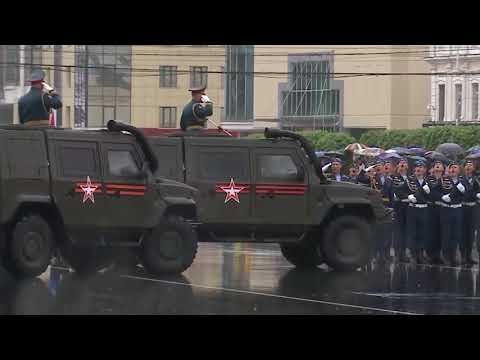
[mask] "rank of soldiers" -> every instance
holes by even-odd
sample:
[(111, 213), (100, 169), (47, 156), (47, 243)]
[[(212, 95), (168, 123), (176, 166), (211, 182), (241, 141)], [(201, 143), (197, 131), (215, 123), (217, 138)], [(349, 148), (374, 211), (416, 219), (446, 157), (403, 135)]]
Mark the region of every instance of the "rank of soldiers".
[(463, 164), (453, 161), (446, 163), (436, 161), (427, 166), (427, 162), (417, 161), (410, 170), (408, 160), (403, 158), (395, 160), (377, 161), (366, 166), (354, 164), (348, 168), (348, 176), (342, 174), (342, 160), (336, 159), (322, 168), (326, 177), (333, 181), (346, 181), (368, 186), (380, 192), (386, 206), (394, 209), (394, 224), (378, 225), (375, 231), (375, 261), (382, 263), (392, 260), (391, 251), (393, 247), (396, 261), (423, 264), (458, 266), (471, 266), (478, 263), (471, 257), (478, 223), (477, 219), (480, 205), (480, 183), (475, 171), (475, 164), (467, 159)]

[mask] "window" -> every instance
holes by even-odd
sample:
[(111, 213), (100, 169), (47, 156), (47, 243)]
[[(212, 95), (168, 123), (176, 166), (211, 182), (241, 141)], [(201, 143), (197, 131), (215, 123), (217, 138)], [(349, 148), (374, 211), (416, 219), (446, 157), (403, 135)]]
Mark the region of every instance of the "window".
[(96, 158), (96, 152), (94, 148), (76, 147), (69, 147), (66, 145), (61, 147), (59, 153), (62, 172), (63, 176), (70, 177), (82, 177), (98, 175), (98, 170)]
[(225, 67), (223, 66), (221, 66), (220, 72), (221, 70), (220, 77), (220, 89), (224, 89), (225, 77), (224, 75), (225, 71)]
[(258, 173), (261, 180), (270, 181), (275, 181), (298, 182), (300, 181), (298, 169), (290, 155), (261, 155), (258, 159)]
[(70, 106), (66, 106), (65, 117), (65, 125), (70, 127), (72, 126), (71, 121), (71, 108)]
[(160, 66), (159, 70), (160, 78), (160, 88), (173, 88), (177, 87), (177, 66)]
[(110, 175), (122, 177), (126, 177), (139, 176), (140, 172), (139, 168), (131, 152), (127, 150), (108, 150), (108, 159), (109, 171)]
[(159, 112), (159, 127), (162, 128), (174, 128), (176, 127), (177, 111), (176, 107), (160, 107)]
[(479, 96), (479, 84), (477, 83), (472, 83), (472, 120), (478, 120), (479, 118), (478, 108)]
[(71, 67), (66, 67), (65, 75), (66, 77), (66, 84), (68, 88), (71, 88), (72, 84), (71, 79), (72, 76)]
[(222, 124), (225, 120), (225, 109), (224, 107), (221, 107), (219, 108), (220, 112), (220, 118)]
[(462, 84), (455, 84), (455, 120), (460, 120), (462, 116)]
[(232, 177), (235, 182), (249, 182), (249, 155), (247, 150), (241, 148), (237, 149), (232, 148), (230, 151), (225, 151), (221, 149), (214, 149), (212, 148), (208, 151), (201, 151), (198, 155), (198, 163), (203, 165), (197, 167), (198, 174), (198, 178), (204, 180), (209, 180), (229, 182)]
[(445, 119), (445, 84), (439, 84), (438, 89), (438, 121), (444, 121)]
[(5, 85), (10, 86), (18, 86), (20, 77), (20, 66), (18, 65), (19, 61), (19, 45), (7, 45), (6, 48), (7, 52), (6, 61), (8, 63), (6, 66), (5, 81)]
[(190, 87), (208, 86), (208, 67), (204, 66), (191, 66), (190, 69)]
[[(48, 175), (48, 170), (46, 166), (46, 158), (41, 141), (34, 139), (8, 139), (8, 158), (10, 175), (14, 177), (28, 179), (37, 179)], [(24, 155), (28, 153), (28, 157)]]

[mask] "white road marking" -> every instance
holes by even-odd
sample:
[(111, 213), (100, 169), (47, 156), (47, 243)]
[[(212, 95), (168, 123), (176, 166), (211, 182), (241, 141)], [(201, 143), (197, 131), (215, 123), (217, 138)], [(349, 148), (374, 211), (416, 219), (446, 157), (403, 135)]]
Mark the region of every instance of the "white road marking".
[(285, 296), (283, 295), (272, 294), (257, 292), (235, 289), (218, 287), (203, 285), (195, 284), (191, 284), (179, 282), (156, 279), (129, 275), (121, 275), (121, 277), (138, 280), (142, 280), (149, 281), (172, 284), (176, 285), (187, 286), (209, 289), (214, 290), (227, 291), (245, 294), (264, 296), (292, 300), (317, 303), (336, 306), (353, 308), (373, 311), (390, 313), (394, 314), (409, 315), (423, 315), (417, 313), (407, 312), (362, 306), (356, 305), (332, 302), (327, 301), (303, 298)]

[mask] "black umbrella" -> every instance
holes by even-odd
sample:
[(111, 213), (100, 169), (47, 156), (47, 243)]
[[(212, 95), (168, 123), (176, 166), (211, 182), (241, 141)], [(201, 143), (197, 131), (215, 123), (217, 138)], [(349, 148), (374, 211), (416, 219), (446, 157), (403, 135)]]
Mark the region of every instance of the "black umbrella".
[(415, 155), (415, 153), (409, 149), (402, 147), (395, 147), (391, 149), (388, 150), (392, 150), (401, 155)]
[(463, 148), (459, 145), (455, 143), (445, 143), (438, 146), (435, 151), (442, 153), (450, 159), (457, 159), (462, 156), (465, 152)]
[(427, 151), (427, 150), (424, 149), (419, 147), (415, 147), (407, 149), (409, 150), (415, 154), (417, 156), (424, 156)]
[(429, 151), (423, 156), (426, 158), (432, 161), (437, 161), (447, 162), (448, 160), (448, 158), (443, 154), (439, 152), (435, 151)]

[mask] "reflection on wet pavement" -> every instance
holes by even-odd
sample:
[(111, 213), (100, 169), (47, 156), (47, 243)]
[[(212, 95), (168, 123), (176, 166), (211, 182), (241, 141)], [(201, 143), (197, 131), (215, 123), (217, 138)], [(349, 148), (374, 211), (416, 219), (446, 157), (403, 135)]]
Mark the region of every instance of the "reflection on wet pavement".
[(313, 270), (297, 270), (283, 258), (276, 244), (213, 244), (202, 244), (193, 266), (181, 276), (169, 277), (154, 277), (145, 273), (141, 267), (129, 270), (111, 270), (88, 277), (81, 277), (62, 268), (51, 268), (39, 278), (20, 281), (12, 278), (0, 268), (0, 313), (5, 314), (475, 314), (480, 313), (480, 293), (477, 297), (478, 268), (467, 269), (401, 264), (378, 267), (371, 266), (355, 272), (345, 273), (331, 271), (323, 266)]

